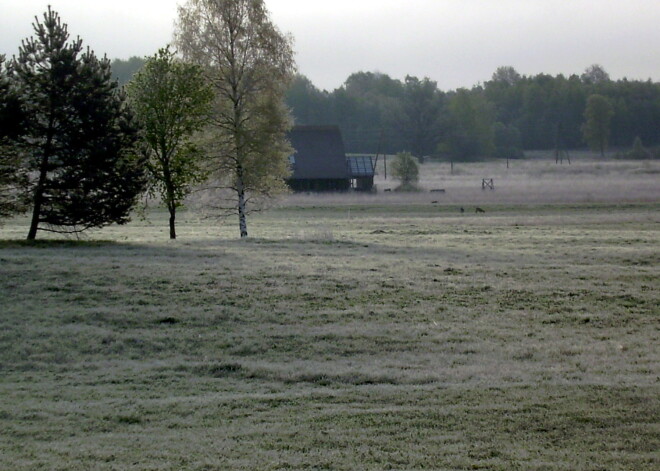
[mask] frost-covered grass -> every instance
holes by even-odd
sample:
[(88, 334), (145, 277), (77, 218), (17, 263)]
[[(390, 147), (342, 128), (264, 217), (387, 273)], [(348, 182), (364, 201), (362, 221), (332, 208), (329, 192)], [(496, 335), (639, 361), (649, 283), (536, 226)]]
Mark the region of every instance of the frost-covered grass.
[(152, 212), (150, 222), (138, 220), (125, 227), (110, 227), (79, 241), (24, 243), (25, 220), (9, 221), (0, 231), (0, 470), (248, 470), (327, 469), (656, 470), (660, 445), (660, 352), (659, 348), (660, 207), (658, 202), (495, 203), (484, 206), (486, 214), (458, 213), (456, 204), (378, 200), (331, 203), (298, 197), (250, 220), (251, 240), (239, 241), (233, 219), (220, 225), (182, 213), (179, 240), (168, 242), (165, 212)]

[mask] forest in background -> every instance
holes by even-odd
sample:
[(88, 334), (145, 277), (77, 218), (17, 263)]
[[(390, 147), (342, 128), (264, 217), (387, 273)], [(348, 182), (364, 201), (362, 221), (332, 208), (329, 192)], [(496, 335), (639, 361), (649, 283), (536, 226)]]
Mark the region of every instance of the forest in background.
[[(406, 150), (421, 159), (429, 156), (450, 158), (454, 160), (477, 160), (485, 157), (522, 158), (525, 150), (563, 150), (587, 148), (584, 131), (589, 97), (603, 97), (604, 111), (593, 111), (601, 126), (599, 139), (604, 147), (619, 150), (619, 157), (660, 158), (660, 83), (625, 79), (613, 81), (600, 65), (592, 65), (580, 75), (521, 75), (512, 66), (500, 67), (493, 74), (490, 80), (472, 87), (442, 92), (433, 79), (408, 76), (402, 81), (379, 72), (358, 72), (350, 75), (342, 86), (332, 91), (320, 90), (304, 74), (296, 77), (287, 94), (287, 102), (298, 125), (340, 125), (347, 153), (394, 153)], [(122, 85), (144, 64), (143, 59), (134, 57), (128, 60), (115, 60), (112, 64), (114, 74)], [(638, 144), (634, 152), (630, 150), (636, 140)]]

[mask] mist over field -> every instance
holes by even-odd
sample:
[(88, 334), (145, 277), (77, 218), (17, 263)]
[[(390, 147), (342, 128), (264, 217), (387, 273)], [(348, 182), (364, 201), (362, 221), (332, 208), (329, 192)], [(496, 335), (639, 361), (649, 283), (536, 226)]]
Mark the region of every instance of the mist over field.
[[(657, 471), (660, 462), (660, 84), (647, 67), (656, 63), (659, 8), (654, 1), (468, 1), (440, 0), (329, 2), (237, 0), (181, 2), (173, 47), (112, 61), (85, 47), (150, 48), (172, 32), (173, 2), (87, 2), (60, 0), (56, 6), (86, 43), (70, 42), (58, 12), (48, 6), (35, 40), (15, 41), (15, 24), (35, 2), (11, 3), (0, 19), (0, 471), (424, 470)], [(6, 38), (19, 48), (18, 56), (4, 56)]]

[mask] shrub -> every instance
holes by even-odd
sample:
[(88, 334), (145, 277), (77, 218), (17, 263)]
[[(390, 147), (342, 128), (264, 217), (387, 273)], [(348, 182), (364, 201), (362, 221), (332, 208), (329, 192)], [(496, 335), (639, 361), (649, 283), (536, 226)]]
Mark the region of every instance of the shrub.
[(401, 182), (400, 186), (395, 190), (399, 191), (416, 191), (416, 184), (419, 179), (419, 166), (417, 160), (408, 152), (402, 152), (397, 154), (391, 165), (391, 176)]
[(632, 150), (626, 154), (626, 158), (636, 160), (641, 160), (648, 159), (652, 157), (650, 152), (644, 148), (640, 137), (638, 135), (634, 140)]

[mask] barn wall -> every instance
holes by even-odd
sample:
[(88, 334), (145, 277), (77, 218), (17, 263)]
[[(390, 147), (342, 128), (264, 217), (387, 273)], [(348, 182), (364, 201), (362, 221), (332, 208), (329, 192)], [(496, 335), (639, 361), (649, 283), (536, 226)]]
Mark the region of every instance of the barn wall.
[(289, 179), (287, 182), (292, 191), (301, 192), (323, 192), (342, 191), (346, 191), (350, 189), (350, 180), (346, 179)]

